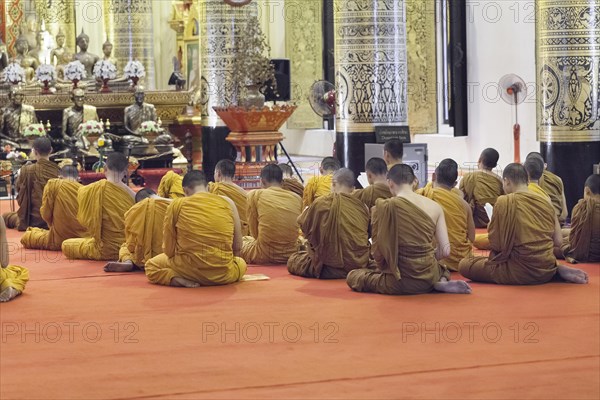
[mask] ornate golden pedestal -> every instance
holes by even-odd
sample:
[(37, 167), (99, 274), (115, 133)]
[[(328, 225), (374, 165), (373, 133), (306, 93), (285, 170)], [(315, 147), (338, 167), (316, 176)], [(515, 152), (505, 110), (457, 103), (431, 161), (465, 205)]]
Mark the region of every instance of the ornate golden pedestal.
[(270, 108), (264, 106), (261, 110), (236, 107), (212, 107), (231, 131), (226, 139), (235, 147), (238, 153), (238, 158), (236, 162), (236, 180), (240, 186), (249, 189), (260, 188), (260, 172), (265, 165), (276, 162), (275, 155), (275, 146), (285, 137), (278, 131), (281, 127), (297, 108), (296, 106), (283, 105)]

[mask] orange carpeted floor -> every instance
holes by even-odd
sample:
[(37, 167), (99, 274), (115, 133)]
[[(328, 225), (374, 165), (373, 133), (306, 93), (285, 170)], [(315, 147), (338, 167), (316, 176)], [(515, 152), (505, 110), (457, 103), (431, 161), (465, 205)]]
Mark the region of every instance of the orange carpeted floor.
[[(269, 274), (270, 281), (246, 282), (230, 286), (194, 289), (180, 289), (150, 285), (142, 273), (105, 274), (99, 262), (70, 262), (57, 253), (21, 250), (14, 244), (11, 262), (29, 267), (31, 278), (24, 294), (13, 302), (0, 305), (0, 399), (119, 399), (144, 398), (193, 399), (319, 398), (360, 399), (402, 398), (487, 399), (596, 399), (600, 397), (599, 264), (580, 265), (590, 274), (591, 284), (582, 286), (557, 282), (535, 287), (513, 287), (473, 284), (473, 295), (434, 294), (405, 297), (393, 297), (353, 293), (343, 281), (318, 281), (291, 277), (283, 267), (251, 267), (249, 272)], [(19, 232), (8, 231), (11, 243), (18, 243)]]

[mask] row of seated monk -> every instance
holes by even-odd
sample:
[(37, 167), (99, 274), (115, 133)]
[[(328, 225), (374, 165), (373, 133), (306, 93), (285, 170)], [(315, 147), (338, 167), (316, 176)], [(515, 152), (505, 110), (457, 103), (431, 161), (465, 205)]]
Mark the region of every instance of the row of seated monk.
[[(202, 171), (190, 171), (183, 177), (169, 171), (162, 179), (157, 194), (147, 188), (136, 192), (122, 182), (127, 170), (127, 161), (121, 153), (108, 154), (105, 179), (83, 187), (77, 181), (77, 170), (73, 165), (60, 168), (46, 159), (51, 145), (46, 138), (34, 141), (35, 165), (23, 167), (19, 180), (19, 211), (2, 216), (8, 227), (26, 230), (20, 241), (25, 248), (59, 250), (69, 259), (107, 260), (105, 272), (144, 270), (149, 281), (155, 284), (188, 287), (229, 284), (242, 280), (249, 264), (286, 264), (291, 274), (308, 278), (345, 279), (352, 290), (388, 294), (415, 294), (431, 292), (471, 293), (471, 286), (464, 280), (451, 280), (450, 271), (457, 271), (471, 281), (522, 285), (541, 284), (556, 278), (580, 284), (589, 282), (586, 272), (557, 263), (557, 257), (581, 261), (600, 261), (600, 175), (591, 175), (585, 184), (584, 197), (574, 208), (570, 235), (563, 237), (555, 209), (549, 198), (530, 186), (530, 182), (541, 177), (543, 166), (537, 154), (531, 154), (524, 165), (514, 163), (506, 166), (501, 177), (490, 175), (499, 157), (494, 149), (485, 149), (480, 160), (481, 170), (472, 174), (481, 177), (461, 186), (464, 192), (455, 188), (458, 177), (458, 164), (450, 158), (441, 161), (434, 172), (432, 184), (415, 192), (416, 178), (411, 167), (402, 163), (402, 144), (386, 143), (383, 158), (371, 158), (366, 165), (369, 187), (354, 190), (355, 175), (330, 156), (321, 161), (320, 176), (312, 177), (305, 188), (288, 173), (288, 168), (269, 163), (261, 172), (261, 189), (246, 192), (234, 183), (235, 163), (224, 159), (217, 164), (213, 182), (209, 184)], [(471, 197), (494, 204), (487, 238), (490, 256), (476, 256), (473, 252), (476, 211)], [(9, 266), (3, 269), (2, 299), (13, 297), (23, 290), (28, 273), (24, 267)], [(497, 182), (498, 192), (495, 198), (481, 198), (479, 185), (490, 187), (488, 175)], [(9, 262), (3, 257), (3, 268)]]

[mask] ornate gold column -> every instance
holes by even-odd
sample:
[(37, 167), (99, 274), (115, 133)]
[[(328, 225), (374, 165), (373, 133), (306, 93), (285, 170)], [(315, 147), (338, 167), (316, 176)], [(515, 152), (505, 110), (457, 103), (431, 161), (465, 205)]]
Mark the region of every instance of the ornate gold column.
[(596, 0), (538, 0), (536, 4), (537, 84), (537, 132), (541, 145), (541, 152), (545, 157), (549, 170), (561, 176), (564, 182), (568, 205), (570, 211), (581, 195), (585, 180), (592, 172), (592, 168), (600, 153), (600, 3)]
[(76, 44), (75, 40), (77, 36), (76, 27), (75, 6), (73, 0), (35, 0), (36, 13), (39, 21), (44, 20), (46, 29), (51, 35), (55, 44), (55, 38), (60, 29), (65, 35), (65, 46), (76, 53)]
[[(104, 0), (104, 22), (106, 34), (113, 45), (113, 56), (118, 60), (119, 74), (121, 74), (123, 69), (129, 60), (137, 60), (143, 63), (146, 70), (145, 85), (147, 89), (153, 90), (155, 86), (154, 65), (154, 45), (152, 21), (152, 0)], [(106, 38), (98, 38), (103, 44)]]
[(335, 0), (334, 5), (335, 51), (337, 95), (337, 110), (336, 143), (337, 157), (345, 167), (352, 169), (357, 174), (364, 169), (364, 143), (375, 143), (375, 125), (403, 126), (408, 124), (407, 95), (407, 60), (406, 51), (405, 8), (404, 0), (387, 1), (383, 0)]

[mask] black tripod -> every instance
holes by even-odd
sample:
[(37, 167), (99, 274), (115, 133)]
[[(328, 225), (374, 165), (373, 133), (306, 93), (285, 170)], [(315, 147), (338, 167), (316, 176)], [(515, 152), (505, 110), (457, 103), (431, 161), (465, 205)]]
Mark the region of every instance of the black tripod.
[(279, 142), (279, 146), (280, 146), (292, 167), (298, 176), (301, 182), (304, 183), (304, 181), (302, 177), (297, 168), (291, 159), (288, 153), (282, 143), (283, 142)]

